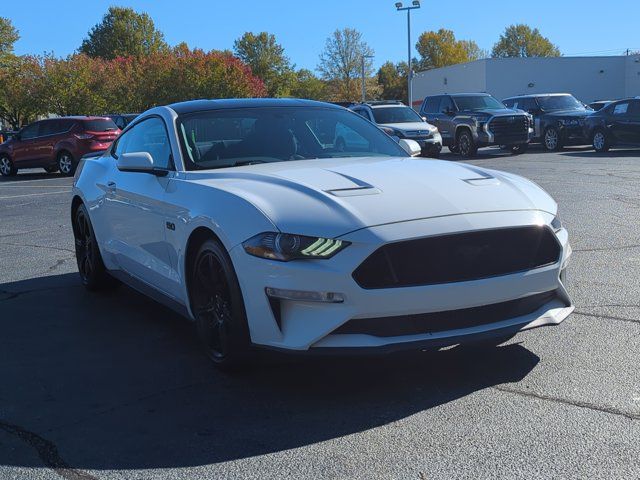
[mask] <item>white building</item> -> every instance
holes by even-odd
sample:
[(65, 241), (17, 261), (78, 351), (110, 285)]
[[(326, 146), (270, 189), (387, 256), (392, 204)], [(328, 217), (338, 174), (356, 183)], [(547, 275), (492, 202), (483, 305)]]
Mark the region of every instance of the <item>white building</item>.
[(608, 100), (636, 96), (640, 96), (640, 55), (624, 56), (576, 57), (532, 58), (492, 58), (415, 73), (413, 80), (413, 106), (418, 110), (425, 96), (437, 94), (453, 93), (487, 92), (501, 100), (507, 97), (522, 94), (545, 93), (570, 93), (580, 100), (586, 103), (601, 99)]

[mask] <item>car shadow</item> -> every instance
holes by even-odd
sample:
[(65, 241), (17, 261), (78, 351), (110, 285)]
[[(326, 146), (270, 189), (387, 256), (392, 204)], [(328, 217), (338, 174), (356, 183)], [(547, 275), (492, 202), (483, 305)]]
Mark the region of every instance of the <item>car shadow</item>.
[(564, 151), (560, 153), (562, 156), (584, 158), (625, 158), (640, 157), (640, 149), (613, 149), (603, 153), (598, 153), (592, 148), (586, 148), (588, 149), (578, 150)]
[[(108, 293), (92, 294), (83, 290), (75, 273), (0, 284), (0, 386), (0, 444), (3, 434), (26, 449), (35, 449), (40, 461), (48, 466), (65, 465), (80, 469), (107, 470), (164, 468), (204, 465), (286, 450), (361, 432), (394, 422), (502, 383), (521, 381), (537, 364), (540, 358), (517, 343), (487, 350), (480, 354), (456, 348), (440, 352), (352, 358), (281, 356), (262, 356), (254, 368), (232, 374), (217, 372), (200, 352), (189, 322), (124, 286)], [(0, 448), (0, 465), (36, 467), (33, 455), (17, 454), (12, 449)]]
[(17, 175), (10, 177), (0, 177), (0, 184), (6, 182), (16, 182), (36, 180), (52, 179), (61, 178), (67, 178), (59, 172), (49, 173), (45, 172), (40, 169), (29, 169), (26, 171), (19, 171)]

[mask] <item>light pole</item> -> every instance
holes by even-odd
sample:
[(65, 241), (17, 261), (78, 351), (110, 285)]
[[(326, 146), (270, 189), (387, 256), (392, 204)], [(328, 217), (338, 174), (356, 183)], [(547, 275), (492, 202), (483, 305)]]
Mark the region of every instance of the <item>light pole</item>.
[(373, 56), (371, 55), (362, 55), (361, 62), (362, 87), (361, 89), (362, 99), (361, 98), (362, 103), (365, 103), (366, 99), (366, 78), (365, 65), (366, 59), (373, 58)]
[(408, 106), (413, 109), (412, 100), (412, 75), (411, 44), (411, 29), (410, 14), (411, 10), (420, 8), (420, 0), (413, 0), (411, 5), (404, 7), (401, 1), (394, 4), (398, 12), (399, 11), (407, 10), (407, 27), (408, 67), (407, 77), (408, 87)]

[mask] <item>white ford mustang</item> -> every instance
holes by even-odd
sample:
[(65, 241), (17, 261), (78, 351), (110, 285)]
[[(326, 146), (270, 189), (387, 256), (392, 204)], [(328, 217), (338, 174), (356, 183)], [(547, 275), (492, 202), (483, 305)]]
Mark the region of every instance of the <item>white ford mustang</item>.
[[(304, 100), (249, 99), (245, 100), (201, 100), (154, 108), (136, 118), (103, 156), (85, 160), (76, 173), (71, 211), (79, 271), (84, 285), (91, 291), (117, 283), (115, 277), (192, 319), (211, 359), (222, 367), (241, 361), (253, 346), (300, 351), (372, 351), (437, 348), (466, 343), (498, 344), (524, 329), (561, 323), (574, 309), (562, 281), (571, 251), (567, 232), (559, 222), (556, 202), (537, 185), (519, 176), (458, 163), (412, 158), (393, 140), (359, 115), (337, 106)], [(335, 142), (337, 130), (347, 142)]]

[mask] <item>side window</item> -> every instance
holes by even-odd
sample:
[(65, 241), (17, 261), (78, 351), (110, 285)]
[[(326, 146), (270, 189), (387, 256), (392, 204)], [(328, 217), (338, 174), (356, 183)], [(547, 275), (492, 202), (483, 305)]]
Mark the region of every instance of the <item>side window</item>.
[(54, 135), (59, 133), (60, 127), (60, 121), (56, 120), (47, 120), (40, 123), (39, 134), (38, 136), (43, 136)]
[(369, 119), (367, 114), (365, 110), (361, 108), (357, 108), (353, 110), (356, 113), (368, 120)]
[(450, 111), (454, 110), (454, 105), (450, 97), (446, 96), (443, 96), (440, 105), (439, 112), (442, 113), (446, 113)]
[(536, 102), (535, 98), (528, 98), (524, 100), (523, 104), (522, 109), (528, 112), (538, 110), (537, 102)]
[(519, 107), (519, 103), (516, 101), (512, 99), (508, 99), (510, 100), (506, 100), (503, 102), (507, 108), (514, 109), (522, 108), (523, 107)]
[(640, 100), (633, 100), (630, 105), (630, 109), (629, 110), (631, 115), (636, 116), (636, 117), (640, 116)]
[(160, 118), (152, 117), (134, 126), (134, 127), (119, 138), (114, 151), (116, 157), (124, 153), (145, 152), (149, 153), (153, 160), (155, 168), (171, 168), (171, 149), (164, 122)]
[(423, 113), (437, 113), (439, 112), (439, 108), (441, 97), (437, 96), (432, 96), (434, 97), (427, 97), (425, 101), (424, 106)]
[(613, 108), (613, 112), (611, 113), (615, 116), (621, 115), (626, 115), (628, 110), (629, 104), (629, 102), (624, 102), (616, 104)]
[(36, 122), (24, 128), (21, 133), (21, 139), (23, 140), (27, 140), (32, 139), (38, 136), (39, 126), (40, 128), (40, 122)]

